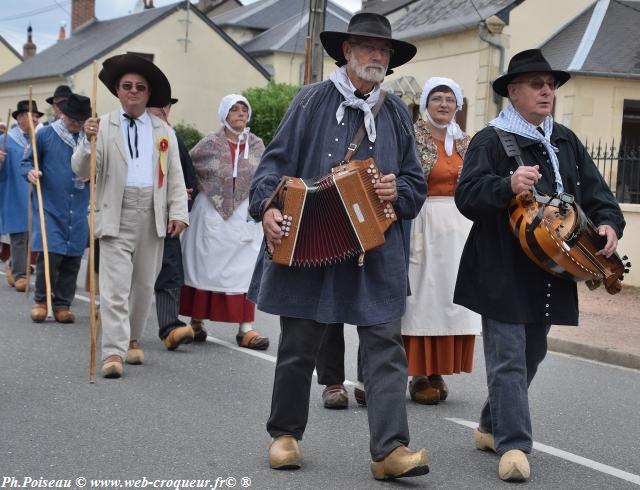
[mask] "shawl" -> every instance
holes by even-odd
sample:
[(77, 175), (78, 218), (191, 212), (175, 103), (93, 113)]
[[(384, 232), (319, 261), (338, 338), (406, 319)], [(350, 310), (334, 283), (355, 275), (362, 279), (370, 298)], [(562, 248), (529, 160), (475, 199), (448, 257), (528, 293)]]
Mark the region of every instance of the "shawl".
[[(425, 120), (418, 120), (414, 126), (415, 130), (416, 144), (418, 156), (424, 173), (425, 181), (428, 181), (429, 174), (436, 163), (438, 158), (436, 144), (433, 140), (433, 135)], [(464, 158), (470, 141), (470, 137), (464, 133), (462, 139), (455, 139), (454, 141), (457, 152)]]
[(235, 185), (235, 193), (233, 189), (234, 171), (234, 164), (229, 147), (229, 143), (223, 128), (217, 132), (208, 134), (192, 149), (190, 153), (196, 173), (199, 191), (207, 195), (223, 219), (227, 220), (244, 200), (248, 199), (251, 182), (264, 150), (264, 145), (261, 139), (250, 132), (246, 142), (250, 144), (249, 158), (244, 158), (244, 153), (239, 155)]

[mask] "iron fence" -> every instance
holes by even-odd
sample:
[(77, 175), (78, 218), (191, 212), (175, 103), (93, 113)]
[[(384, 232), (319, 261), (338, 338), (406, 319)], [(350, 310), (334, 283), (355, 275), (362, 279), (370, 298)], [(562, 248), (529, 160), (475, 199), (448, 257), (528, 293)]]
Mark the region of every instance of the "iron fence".
[(616, 146), (613, 142), (609, 145), (600, 143), (587, 145), (587, 150), (603, 176), (605, 180), (612, 190), (620, 203), (640, 203), (640, 145), (633, 145), (623, 144)]

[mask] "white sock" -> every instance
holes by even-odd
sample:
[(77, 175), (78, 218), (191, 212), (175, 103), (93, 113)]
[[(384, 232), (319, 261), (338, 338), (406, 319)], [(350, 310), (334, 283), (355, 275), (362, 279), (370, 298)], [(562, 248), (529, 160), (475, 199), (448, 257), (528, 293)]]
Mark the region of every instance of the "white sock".
[(244, 323), (239, 323), (239, 327), (238, 334), (243, 335), (252, 330), (253, 330), (253, 324), (248, 322), (242, 322)]

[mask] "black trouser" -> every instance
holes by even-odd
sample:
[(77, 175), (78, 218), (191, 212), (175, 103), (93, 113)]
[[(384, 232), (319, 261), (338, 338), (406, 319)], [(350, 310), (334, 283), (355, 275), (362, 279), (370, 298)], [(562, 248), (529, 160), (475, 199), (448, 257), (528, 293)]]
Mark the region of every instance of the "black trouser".
[[(318, 377), (318, 384), (325, 385), (343, 384), (345, 380), (344, 355), (345, 355), (344, 328), (342, 324), (329, 324), (325, 330), (317, 357), (316, 362), (316, 369)], [(361, 382), (363, 381), (361, 361), (361, 353), (359, 347), (357, 358), (357, 380)]]
[[(409, 434), (406, 410), (407, 362), (400, 330), (400, 319), (392, 322), (371, 326), (358, 326), (362, 369), (367, 397), (367, 410), (370, 433), (370, 452), (374, 461), (380, 460), (397, 447), (409, 444)], [(323, 335), (327, 329), (336, 327), (310, 320), (281, 317), (281, 332), (276, 366), (270, 418), (267, 423), (267, 430), (271, 436), (292, 435), (297, 439), (302, 439), (308, 418), (310, 391), (313, 372)]]
[(26, 277), (28, 234), (27, 232), (22, 232), (20, 233), (16, 233), (10, 234), (11, 255), (10, 259), (11, 271), (15, 281), (20, 278)]
[(159, 327), (159, 337), (163, 340), (168, 336), (171, 331), (177, 327), (187, 325), (179, 319), (180, 288), (176, 289), (155, 289), (156, 308)]
[[(77, 278), (81, 263), (82, 256), (69, 256), (53, 253), (49, 253), (49, 264), (51, 288), (52, 300), (52, 306), (54, 311), (61, 308), (69, 308), (75, 296)], [(39, 252), (36, 263), (36, 277), (34, 297), (35, 302), (41, 304), (46, 304), (46, 292), (44, 258), (44, 252)]]

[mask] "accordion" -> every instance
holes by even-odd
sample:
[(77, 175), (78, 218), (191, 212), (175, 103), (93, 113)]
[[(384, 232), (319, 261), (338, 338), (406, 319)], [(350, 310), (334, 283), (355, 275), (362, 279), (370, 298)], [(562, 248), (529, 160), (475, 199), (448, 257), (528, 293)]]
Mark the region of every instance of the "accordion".
[(280, 244), (273, 248), (272, 262), (289, 266), (320, 266), (334, 264), (365, 252), (381, 245), (385, 242), (384, 232), (397, 220), (392, 204), (380, 200), (374, 190), (374, 184), (379, 181), (381, 174), (373, 159), (364, 160), (354, 160), (336, 167), (326, 176), (310, 179), (283, 177), (274, 200), (279, 203), (283, 216), (281, 227), (283, 234)]

